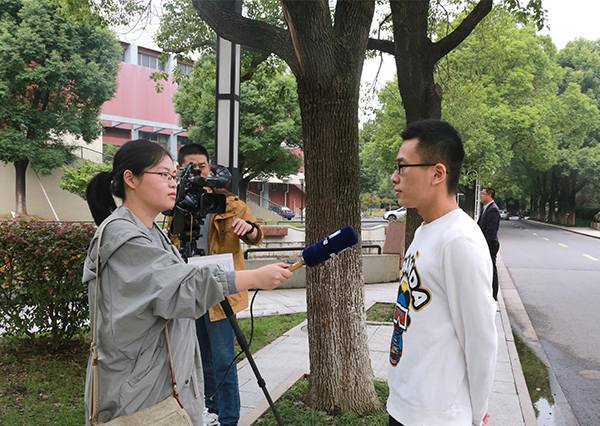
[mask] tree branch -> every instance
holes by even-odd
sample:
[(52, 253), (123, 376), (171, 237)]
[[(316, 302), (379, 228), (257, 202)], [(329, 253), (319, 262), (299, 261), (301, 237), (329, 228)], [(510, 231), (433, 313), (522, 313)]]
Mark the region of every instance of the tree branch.
[(437, 62), (455, 48), (466, 39), (481, 20), (487, 16), (492, 9), (493, 5), (493, 0), (481, 0), (478, 4), (460, 24), (457, 28), (448, 35), (436, 43), (437, 55), (435, 62)]
[(222, 6), (221, 2), (210, 0), (191, 0), (201, 19), (208, 25), (220, 36), (234, 43), (246, 46), (252, 50), (268, 53), (274, 53), (281, 58), (294, 70), (298, 69), (298, 65), (292, 44), (289, 32), (273, 25), (257, 20), (246, 18)]
[(395, 56), (395, 45), (394, 41), (369, 38), (367, 46), (367, 50), (374, 50), (390, 54)]
[(242, 76), (241, 77), (240, 82), (244, 82), (250, 80), (253, 76), (255, 72), (255, 71), (260, 64), (268, 59), (270, 55), (270, 53), (264, 53), (260, 55), (253, 57), (251, 63), (251, 71)]

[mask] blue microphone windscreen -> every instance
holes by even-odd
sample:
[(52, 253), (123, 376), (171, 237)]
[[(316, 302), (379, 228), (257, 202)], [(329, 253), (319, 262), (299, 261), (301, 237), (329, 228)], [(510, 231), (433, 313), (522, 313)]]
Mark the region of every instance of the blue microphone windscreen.
[(310, 267), (313, 267), (332, 257), (332, 255), (336, 255), (358, 243), (358, 238), (352, 227), (347, 226), (315, 244), (306, 248), (302, 253), (302, 257), (306, 265)]

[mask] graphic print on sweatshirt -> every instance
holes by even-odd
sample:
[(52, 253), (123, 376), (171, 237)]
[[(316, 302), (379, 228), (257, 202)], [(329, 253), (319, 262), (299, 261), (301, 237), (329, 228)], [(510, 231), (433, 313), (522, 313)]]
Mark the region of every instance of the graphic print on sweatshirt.
[(427, 306), (431, 300), (431, 294), (427, 289), (421, 286), (421, 279), (416, 266), (415, 260), (419, 255), (418, 250), (415, 255), (407, 254), (404, 259), (398, 295), (395, 308), (394, 319), (394, 329), (391, 342), (389, 359), (392, 366), (397, 366), (402, 355), (403, 347), (402, 337), (409, 327), (411, 320), (409, 313), (411, 304), (413, 310), (417, 312)]

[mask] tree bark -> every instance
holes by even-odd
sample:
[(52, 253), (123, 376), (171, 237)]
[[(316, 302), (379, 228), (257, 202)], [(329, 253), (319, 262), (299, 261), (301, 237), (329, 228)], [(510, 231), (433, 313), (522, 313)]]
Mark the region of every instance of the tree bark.
[(15, 190), (16, 212), (18, 216), (27, 216), (26, 195), (26, 172), (29, 162), (29, 158), (24, 159), (20, 160), (13, 163), (15, 168), (16, 175), (15, 176)]
[[(399, 90), (404, 106), (407, 124), (426, 119), (440, 119), (442, 111), (442, 90), (440, 85), (434, 82), (434, 73), (437, 62), (461, 43), (472, 31), (479, 22), (491, 11), (493, 4), (492, 0), (481, 0), (457, 28), (447, 36), (434, 44), (428, 37), (429, 11), (430, 0), (415, 1), (406, 0), (390, 0), (392, 16), (395, 47), (395, 58), (397, 69)], [(413, 239), (414, 233), (423, 220), (414, 209), (408, 209), (405, 242), (407, 249)]]
[[(228, 13), (215, 1), (192, 0), (200, 17), (220, 35), (236, 43), (253, 44), (259, 51), (275, 53), (287, 63), (296, 77), (302, 118), (306, 177), (306, 244), (311, 245), (349, 224), (360, 235), (358, 120), (358, 104), (360, 79), (374, 7), (374, 1), (338, 2), (333, 23), (328, 1), (281, 1), (289, 31)], [(310, 401), (312, 406), (329, 411), (345, 410), (365, 414), (382, 408), (375, 392), (367, 339), (361, 249), (356, 246), (337, 257), (307, 271), (307, 311), (309, 331), (310, 381)]]
[(476, 183), (474, 182), (469, 186), (464, 186), (465, 196), (465, 203), (463, 209), (467, 214), (473, 218), (475, 217), (475, 201), (479, 195), (476, 192)]

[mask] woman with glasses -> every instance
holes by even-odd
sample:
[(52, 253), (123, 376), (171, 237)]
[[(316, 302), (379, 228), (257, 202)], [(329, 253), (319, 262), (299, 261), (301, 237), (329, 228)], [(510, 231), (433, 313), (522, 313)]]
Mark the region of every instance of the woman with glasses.
[[(88, 287), (92, 322), (95, 315), (96, 274), (99, 273), (97, 316), (98, 421), (105, 422), (141, 410), (161, 402), (173, 393), (169, 357), (164, 330), (168, 326), (175, 378), (180, 401), (195, 425), (202, 426), (203, 398), (203, 379), (200, 353), (196, 337), (195, 320), (227, 296), (250, 288), (273, 289), (292, 276), (283, 263), (268, 265), (257, 270), (237, 271), (224, 271), (213, 265), (201, 267), (186, 264), (154, 221), (158, 214), (173, 207), (178, 186), (173, 162), (168, 152), (158, 144), (143, 139), (125, 143), (115, 155), (112, 172), (100, 172), (89, 183), (86, 193), (88, 204), (99, 230), (105, 226), (99, 251), (99, 268), (96, 262), (99, 231), (92, 240), (85, 263), (83, 281)], [(90, 380), (93, 360), (90, 356), (86, 385), (86, 424), (90, 424)], [(117, 207), (114, 197), (122, 199), (122, 205)]]

